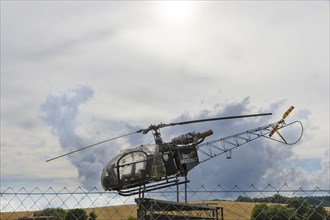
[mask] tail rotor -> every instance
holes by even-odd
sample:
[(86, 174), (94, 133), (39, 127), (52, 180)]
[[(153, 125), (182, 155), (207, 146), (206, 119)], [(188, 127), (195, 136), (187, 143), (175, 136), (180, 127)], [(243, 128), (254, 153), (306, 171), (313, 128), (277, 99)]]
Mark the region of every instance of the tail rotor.
[(279, 124), (284, 122), (284, 119), (291, 113), (294, 108), (294, 106), (291, 106), (283, 115), (281, 120), (274, 126), (272, 130), (269, 134), (269, 137), (272, 137), (275, 132), (276, 132), (281, 136), (278, 132)]

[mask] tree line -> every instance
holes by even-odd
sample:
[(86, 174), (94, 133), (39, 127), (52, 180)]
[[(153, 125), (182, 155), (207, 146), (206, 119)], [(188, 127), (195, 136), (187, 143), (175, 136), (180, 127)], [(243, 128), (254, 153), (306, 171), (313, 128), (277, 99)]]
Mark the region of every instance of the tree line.
[(270, 197), (256, 198), (251, 198), (247, 196), (239, 196), (236, 200), (236, 201), (241, 202), (248, 202), (267, 203), (276, 203), (287, 204), (295, 200), (303, 200), (307, 202), (308, 204), (317, 206), (330, 207), (330, 196), (320, 196), (300, 197), (286, 197), (279, 194), (276, 194)]
[[(78, 209), (72, 209), (67, 211), (62, 208), (47, 208), (40, 211), (38, 211), (34, 213), (33, 217), (24, 217), (17, 219), (20, 220), (96, 220), (97, 216), (94, 211), (88, 214), (85, 210), (86, 209), (82, 209), (76, 208)], [(127, 220), (137, 220), (137, 218), (132, 216), (128, 216)]]
[(96, 220), (97, 217), (94, 211), (88, 214), (86, 212), (84, 209), (76, 208), (78, 209), (72, 209), (67, 211), (61, 208), (47, 208), (40, 211), (36, 212), (35, 212), (32, 218), (26, 217), (21, 218), (18, 220), (28, 220), (32, 219), (45, 220)]
[(259, 198), (252, 198), (244, 196), (239, 196), (236, 201), (244, 202), (248, 202), (261, 203), (255, 205), (253, 209), (251, 219), (254, 220), (266, 220), (270, 219), (275, 220), (281, 220), (285, 219), (298, 220), (304, 219), (315, 220), (330, 220), (330, 213), (326, 211), (325, 206), (329, 206), (330, 197), (310, 197), (306, 198), (302, 197), (290, 197), (290, 198), (277, 194), (276, 194), (271, 197)]

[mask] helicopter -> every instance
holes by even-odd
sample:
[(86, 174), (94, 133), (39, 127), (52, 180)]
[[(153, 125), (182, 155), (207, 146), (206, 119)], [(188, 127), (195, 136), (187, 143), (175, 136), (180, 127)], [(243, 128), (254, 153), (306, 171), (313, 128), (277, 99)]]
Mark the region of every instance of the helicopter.
[[(203, 143), (205, 139), (214, 134), (211, 129), (201, 132), (191, 132), (177, 136), (168, 142), (164, 142), (161, 136), (160, 129), (172, 126), (213, 121), (226, 120), (252, 117), (269, 116), (273, 113), (267, 113), (244, 115), (211, 118), (165, 124), (161, 123), (156, 125), (151, 124), (149, 127), (126, 134), (105, 140), (50, 159), (45, 162), (47, 162), (110, 141), (137, 133), (147, 134), (151, 131), (155, 141), (153, 144), (142, 144), (137, 147), (123, 150), (109, 161), (103, 168), (101, 176), (101, 184), (105, 191), (117, 191), (121, 195), (127, 196), (182, 184), (187, 184), (189, 181), (187, 177), (188, 172), (201, 163), (221, 154), (226, 154), (227, 158), (230, 159), (232, 150), (242, 145), (261, 137), (263, 137), (289, 145), (297, 143), (301, 139), (303, 132), (303, 127), (301, 122), (297, 121), (287, 124), (284, 120), (294, 108), (292, 105), (284, 114), (281, 120), (274, 123), (263, 126), (215, 140)], [(301, 134), (295, 142), (288, 142), (279, 130), (293, 124), (299, 124), (301, 127)], [(279, 139), (272, 138), (274, 134), (278, 134)]]

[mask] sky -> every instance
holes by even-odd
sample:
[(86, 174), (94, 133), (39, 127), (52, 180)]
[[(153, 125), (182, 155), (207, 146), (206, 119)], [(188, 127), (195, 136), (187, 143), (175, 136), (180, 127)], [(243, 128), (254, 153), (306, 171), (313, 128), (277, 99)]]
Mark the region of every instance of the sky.
[(114, 137), (156, 124), (213, 117), (272, 112), (273, 116), (196, 124), (162, 129), (162, 138), (167, 141), (176, 136), (193, 131), (200, 132), (213, 128), (214, 134), (206, 140), (212, 140), (278, 121), (291, 105), (296, 106), (286, 121), (300, 120), (304, 126), (304, 135), (296, 145), (288, 146), (267, 140), (257, 140), (233, 151), (232, 159), (227, 160), (224, 155), (217, 157), (194, 168), (188, 175), (192, 186), (206, 185), (212, 187), (219, 184), (225, 186), (281, 186), (286, 183), (292, 188), (312, 189), (316, 187), (330, 189), (329, 97), (329, 1), (165, 1), (1, 1), (1, 190), (11, 187), (42, 188), (83, 187), (88, 190), (94, 187), (100, 188), (100, 177), (103, 166), (122, 149), (154, 142), (151, 135), (134, 135), (112, 141), (84, 151), (46, 163), (47, 159)]

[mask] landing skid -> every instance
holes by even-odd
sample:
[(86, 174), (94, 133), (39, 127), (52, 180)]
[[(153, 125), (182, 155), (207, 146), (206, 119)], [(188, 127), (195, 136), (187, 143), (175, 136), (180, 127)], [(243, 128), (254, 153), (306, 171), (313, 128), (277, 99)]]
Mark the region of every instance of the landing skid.
[(156, 190), (164, 188), (173, 186), (177, 186), (177, 200), (179, 200), (179, 190), (178, 186), (182, 184), (185, 184), (185, 198), (186, 200), (187, 188), (187, 183), (191, 182), (188, 180), (186, 175), (185, 174), (184, 179), (178, 177), (174, 177), (165, 179), (160, 182), (154, 183), (143, 184), (139, 186), (133, 188), (125, 189), (118, 190), (118, 194), (122, 196), (128, 196), (135, 195), (139, 194), (139, 198), (144, 198), (144, 193), (147, 192)]

